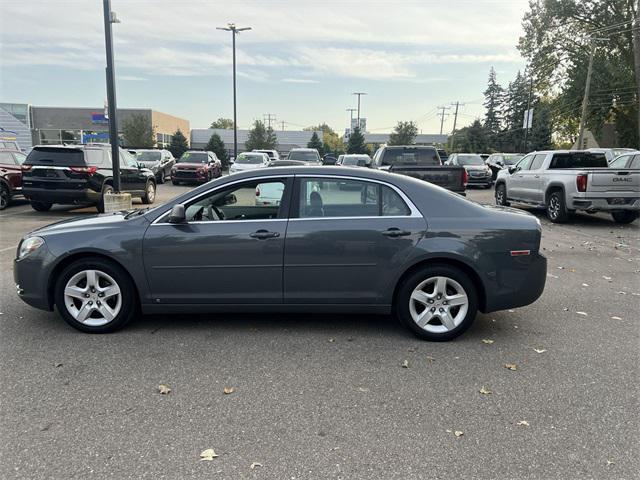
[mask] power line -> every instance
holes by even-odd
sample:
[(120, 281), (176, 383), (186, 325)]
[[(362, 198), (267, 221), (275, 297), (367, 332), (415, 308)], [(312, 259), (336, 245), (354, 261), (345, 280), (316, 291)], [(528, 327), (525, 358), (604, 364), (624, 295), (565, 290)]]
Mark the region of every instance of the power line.
[(268, 125), (268, 128), (271, 128), (271, 122), (276, 120), (276, 118), (275, 114), (267, 113), (268, 114), (263, 114), (263, 117), (265, 121)]
[(450, 115), (445, 113), (445, 110), (447, 110), (451, 108), (450, 106), (440, 106), (442, 107), (437, 107), (438, 110), (442, 110), (436, 115), (441, 117), (440, 128), (440, 134), (444, 133), (443, 132), (443, 126), (445, 117), (447, 117)]

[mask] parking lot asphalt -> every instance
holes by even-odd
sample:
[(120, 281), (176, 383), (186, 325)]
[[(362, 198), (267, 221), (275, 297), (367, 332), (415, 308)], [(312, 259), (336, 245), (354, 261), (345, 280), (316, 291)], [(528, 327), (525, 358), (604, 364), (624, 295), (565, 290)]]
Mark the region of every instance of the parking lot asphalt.
[[(89, 335), (72, 330), (56, 314), (35, 310), (22, 303), (15, 294), (11, 269), (18, 240), (30, 230), (63, 218), (96, 212), (58, 207), (47, 213), (34, 212), (24, 201), (0, 212), (0, 479), (68, 478), (389, 479), (631, 479), (640, 478), (639, 364), (640, 328), (640, 224), (618, 226), (606, 215), (578, 215), (571, 224), (554, 225), (537, 212), (543, 226), (543, 247), (549, 266), (546, 290), (538, 302), (524, 308), (479, 316), (469, 331), (451, 343), (427, 343), (413, 337), (391, 317), (352, 315), (195, 315), (142, 317), (117, 334)], [(158, 186), (158, 201), (165, 201), (188, 187)], [(470, 199), (492, 203), (492, 190), (471, 190)], [(212, 448), (219, 457), (201, 462), (200, 452)], [(172, 388), (168, 395), (158, 393), (160, 383)]]

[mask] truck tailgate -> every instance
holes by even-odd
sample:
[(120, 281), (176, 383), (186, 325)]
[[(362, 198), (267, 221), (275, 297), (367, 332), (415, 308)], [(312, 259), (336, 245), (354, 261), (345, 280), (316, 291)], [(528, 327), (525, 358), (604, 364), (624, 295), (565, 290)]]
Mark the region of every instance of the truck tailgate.
[(640, 193), (640, 170), (636, 169), (617, 169), (610, 168), (589, 171), (589, 181), (587, 187), (587, 191), (596, 192), (619, 192)]
[(393, 166), (389, 172), (410, 176), (442, 187), (449, 190), (457, 192), (463, 192), (466, 186), (464, 182), (465, 171), (463, 167), (457, 166)]

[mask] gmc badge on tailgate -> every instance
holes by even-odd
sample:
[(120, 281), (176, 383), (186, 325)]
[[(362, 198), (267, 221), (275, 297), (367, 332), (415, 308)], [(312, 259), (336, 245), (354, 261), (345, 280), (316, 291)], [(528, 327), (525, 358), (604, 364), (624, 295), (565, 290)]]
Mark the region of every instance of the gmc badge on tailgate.
[(613, 180), (613, 182), (632, 182), (632, 178), (630, 177), (615, 177), (611, 180)]

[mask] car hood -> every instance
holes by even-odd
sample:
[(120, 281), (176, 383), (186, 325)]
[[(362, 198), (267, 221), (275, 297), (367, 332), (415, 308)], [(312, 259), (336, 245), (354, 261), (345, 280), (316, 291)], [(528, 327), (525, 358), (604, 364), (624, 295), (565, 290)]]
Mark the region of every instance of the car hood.
[(126, 212), (119, 212), (115, 213), (99, 214), (85, 217), (67, 219), (40, 228), (31, 232), (30, 235), (40, 235), (53, 234), (78, 230), (79, 231), (90, 229), (110, 228), (118, 225), (127, 223), (135, 219), (139, 219), (148, 222), (143, 215), (136, 215), (129, 218), (131, 219), (125, 219)]

